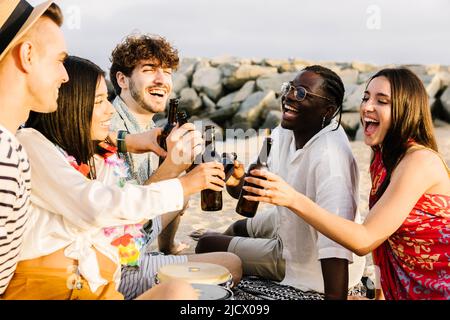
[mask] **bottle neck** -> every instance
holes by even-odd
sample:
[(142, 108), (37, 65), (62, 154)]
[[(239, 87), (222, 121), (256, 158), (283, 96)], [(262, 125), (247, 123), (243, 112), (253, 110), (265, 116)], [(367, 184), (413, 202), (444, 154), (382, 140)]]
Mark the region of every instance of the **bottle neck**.
[(272, 144), (272, 138), (270, 137), (266, 137), (265, 139), (262, 147), (257, 160), (257, 164), (267, 166), (267, 161), (271, 150)]
[(180, 127), (189, 121), (187, 121), (187, 116), (186, 112), (182, 111), (179, 111), (177, 114), (177, 121)]
[(214, 127), (207, 127), (205, 130), (205, 144), (204, 161), (207, 162), (212, 161), (214, 160), (216, 156), (215, 143), (215, 131)]
[(177, 115), (178, 103), (174, 102), (176, 101), (171, 101), (169, 105), (168, 118), (168, 124), (174, 125), (177, 121), (176, 117)]

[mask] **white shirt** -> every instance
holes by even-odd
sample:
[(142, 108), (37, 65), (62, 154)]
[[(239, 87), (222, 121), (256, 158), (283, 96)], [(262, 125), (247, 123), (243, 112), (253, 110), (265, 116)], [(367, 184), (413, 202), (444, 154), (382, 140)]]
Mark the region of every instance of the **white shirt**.
[[(340, 126), (337, 131), (332, 131), (337, 125), (337, 121), (332, 121), (328, 126), (324, 128), (307, 142), (302, 149), (296, 150), (295, 141), (293, 131), (278, 127), (272, 132), (273, 143), (268, 162), (270, 171), (280, 176), (294, 188), (328, 211), (347, 219), (359, 222), (359, 214), (357, 209), (359, 176), (356, 162), (351, 151), (350, 145), (344, 131)], [(283, 246), (283, 257), (286, 262), (285, 279), (280, 283), (293, 286), (303, 290), (312, 290), (324, 293), (324, 285), (320, 259), (333, 258), (346, 259), (353, 263), (349, 265), (349, 288), (355, 285), (360, 281), (365, 265), (365, 257), (359, 257), (335, 242), (324, 236), (287, 208), (277, 206), (278, 222), (278, 233), (281, 238)]]
[(99, 180), (89, 180), (71, 166), (62, 153), (38, 131), (29, 128), (20, 130), (17, 134), (18, 139), (26, 149), (29, 156), (32, 172), (31, 209), (29, 226), (24, 235), (23, 250), (19, 260), (32, 259), (47, 255), (63, 248), (66, 257), (78, 260), (80, 273), (88, 282), (93, 292), (107, 281), (100, 276), (96, 256), (93, 247), (116, 263), (118, 267), (114, 276), (117, 286), (120, 280), (120, 264), (117, 249), (109, 243), (102, 230), (105, 227), (137, 223), (145, 219), (151, 219), (164, 213), (179, 210), (183, 207), (183, 190), (179, 179), (172, 179), (144, 186), (127, 184), (122, 188)]

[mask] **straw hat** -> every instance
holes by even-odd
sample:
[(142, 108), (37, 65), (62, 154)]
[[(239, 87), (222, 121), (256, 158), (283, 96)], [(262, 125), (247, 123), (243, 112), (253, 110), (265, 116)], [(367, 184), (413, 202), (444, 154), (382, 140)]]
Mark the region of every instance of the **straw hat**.
[(0, 61), (5, 56), (8, 51), (33, 25), (42, 15), (54, 1), (47, 1), (33, 8), (26, 0), (0, 0)]

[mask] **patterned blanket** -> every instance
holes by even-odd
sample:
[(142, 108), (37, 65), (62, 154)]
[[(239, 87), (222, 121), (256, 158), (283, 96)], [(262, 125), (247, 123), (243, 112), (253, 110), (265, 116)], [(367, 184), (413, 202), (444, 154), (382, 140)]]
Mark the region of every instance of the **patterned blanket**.
[[(283, 285), (273, 281), (252, 276), (245, 276), (233, 290), (234, 296), (234, 300), (324, 300), (324, 295), (320, 293), (312, 291), (303, 291), (291, 286)], [(366, 288), (362, 282), (350, 290), (349, 291), (349, 295), (360, 296), (366, 296)]]

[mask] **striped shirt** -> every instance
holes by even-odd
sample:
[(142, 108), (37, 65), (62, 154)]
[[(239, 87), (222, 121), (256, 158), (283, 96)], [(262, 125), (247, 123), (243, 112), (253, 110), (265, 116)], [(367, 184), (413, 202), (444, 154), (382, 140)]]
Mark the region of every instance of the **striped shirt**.
[(4, 127), (0, 126), (0, 295), (5, 291), (7, 286), (13, 275), (18, 261), (25, 225), (28, 219), (30, 203), (31, 183), (30, 167), (28, 157), (22, 146), (14, 136), (8, 131)]

